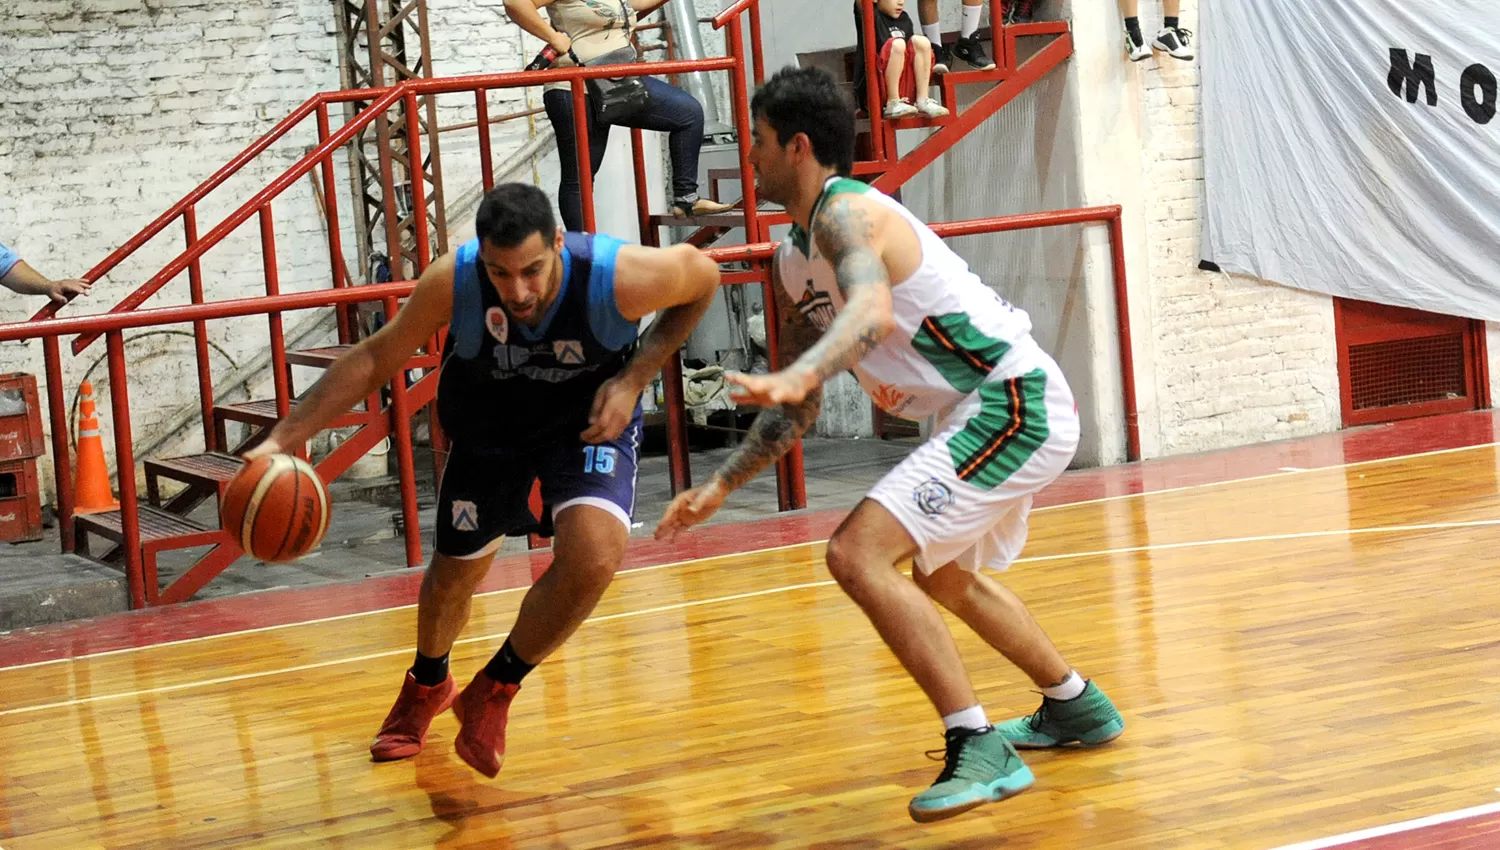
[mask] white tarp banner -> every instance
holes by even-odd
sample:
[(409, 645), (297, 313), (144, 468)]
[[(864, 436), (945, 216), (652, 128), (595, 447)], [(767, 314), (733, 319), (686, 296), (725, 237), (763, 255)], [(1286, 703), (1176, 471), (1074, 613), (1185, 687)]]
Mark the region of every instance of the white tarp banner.
[(1201, 20), (1202, 129), (1205, 177), (1203, 257), (1229, 272), (1250, 274), (1295, 288), (1452, 315), (1500, 321), (1500, 121), (1497, 117), (1497, 79), (1500, 75), (1500, 0), (1316, 0), (1230, 0), (1204, 5)]

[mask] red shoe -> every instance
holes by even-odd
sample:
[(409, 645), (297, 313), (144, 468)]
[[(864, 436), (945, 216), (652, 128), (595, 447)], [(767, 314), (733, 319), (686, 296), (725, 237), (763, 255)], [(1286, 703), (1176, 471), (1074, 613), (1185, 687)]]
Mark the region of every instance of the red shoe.
[(519, 684), (501, 684), (493, 681), (481, 670), (453, 703), (453, 709), (462, 726), (454, 741), (457, 754), (475, 770), (489, 778), (497, 776), (504, 759), (505, 749), (505, 732), (510, 704), (520, 688)]
[(417, 754), (423, 747), (428, 728), (434, 717), (446, 710), (454, 701), (457, 690), (451, 675), (436, 686), (423, 686), (418, 684), (408, 670), (401, 691), (370, 747), (371, 755), (375, 761), (404, 759)]

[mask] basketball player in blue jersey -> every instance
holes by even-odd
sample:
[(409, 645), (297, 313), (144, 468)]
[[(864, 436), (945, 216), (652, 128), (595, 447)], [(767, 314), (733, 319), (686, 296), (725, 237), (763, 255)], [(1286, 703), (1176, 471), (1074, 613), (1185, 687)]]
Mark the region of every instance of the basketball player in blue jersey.
[[(566, 640), (593, 609), (623, 559), (634, 505), (641, 420), (639, 397), (671, 353), (678, 350), (711, 302), (720, 278), (717, 264), (693, 247), (641, 248), (604, 235), (566, 233), (556, 225), (547, 196), (530, 184), (503, 184), (486, 193), (477, 215), (476, 238), (436, 261), (424, 272), (407, 304), (381, 330), (342, 355), (248, 458), (298, 447), (400, 372), (414, 351), (447, 324), (437, 400), (440, 423), (453, 442), (437, 503), (436, 552), (419, 591), (417, 653), (397, 699), (369, 749), (375, 761), (406, 758), (420, 752), (431, 720), (451, 705), (462, 724), (454, 747), (466, 763), (491, 778), (504, 760), (507, 712), (525, 675)], [(553, 564), (528, 591), (505, 644), (460, 694), (448, 669), (449, 652), (469, 616), (471, 597), (505, 536), (532, 532), (554, 535)], [(544, 506), (539, 524), (527, 505), (534, 480), (539, 480)], [(638, 341), (638, 321), (661, 312)]]

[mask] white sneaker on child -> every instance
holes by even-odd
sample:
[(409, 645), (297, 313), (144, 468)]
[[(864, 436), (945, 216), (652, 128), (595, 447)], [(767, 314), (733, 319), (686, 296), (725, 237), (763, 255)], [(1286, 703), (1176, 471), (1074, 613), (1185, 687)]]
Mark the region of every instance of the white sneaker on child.
[(940, 103), (931, 97), (919, 100), (914, 107), (918, 113), (924, 117), (929, 118), (937, 118), (949, 115), (949, 110)]
[(888, 120), (894, 120), (906, 118), (914, 116), (918, 114), (918, 108), (903, 100), (891, 100), (886, 103), (883, 112), (883, 117)]

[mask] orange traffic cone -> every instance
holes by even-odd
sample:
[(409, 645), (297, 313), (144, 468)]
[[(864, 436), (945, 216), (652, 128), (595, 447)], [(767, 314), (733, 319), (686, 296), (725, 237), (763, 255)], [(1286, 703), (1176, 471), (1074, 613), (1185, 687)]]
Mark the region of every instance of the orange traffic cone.
[(75, 513), (92, 513), (119, 509), (119, 504), (112, 495), (97, 418), (91, 382), (85, 381), (81, 387), (79, 434), (77, 442), (77, 465), (75, 483)]

